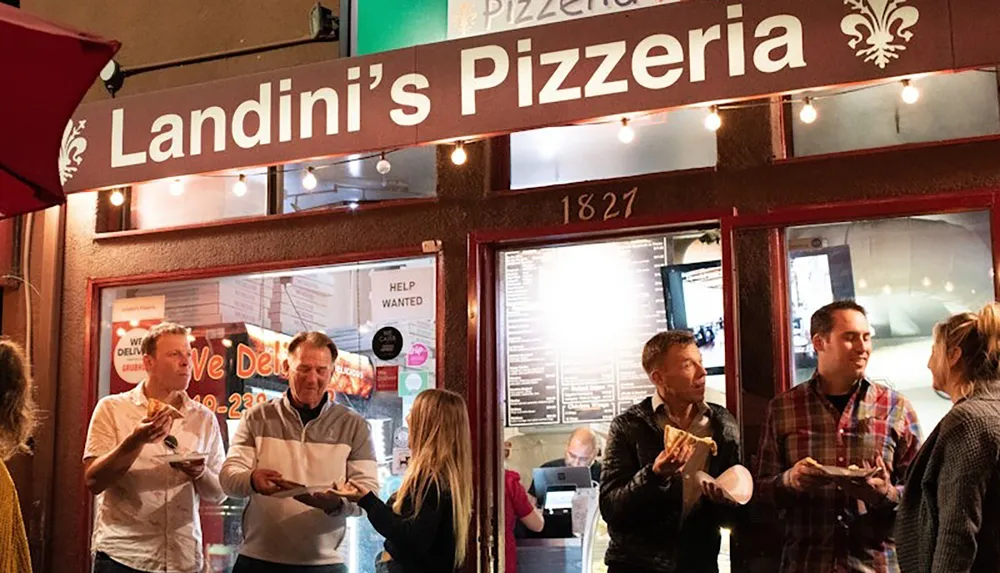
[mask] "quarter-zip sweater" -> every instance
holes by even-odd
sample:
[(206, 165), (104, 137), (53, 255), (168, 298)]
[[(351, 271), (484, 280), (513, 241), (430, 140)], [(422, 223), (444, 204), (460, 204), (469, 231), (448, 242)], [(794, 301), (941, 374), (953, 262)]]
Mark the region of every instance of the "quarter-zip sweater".
[(223, 489), (231, 497), (250, 498), (243, 516), (243, 543), (240, 550), (242, 555), (267, 562), (292, 565), (327, 565), (346, 561), (339, 547), (344, 538), (347, 516), (361, 516), (361, 509), (356, 505), (345, 501), (338, 512), (328, 514), (293, 499), (264, 496), (252, 491), (250, 476), (254, 469), (277, 470), (286, 479), (309, 486), (329, 486), (346, 478), (358, 482), (372, 491), (378, 492), (376, 464), (367, 422), (359, 414), (328, 399), (316, 418), (305, 423), (286, 394), (280, 398), (253, 407), (244, 414), (231, 444), (220, 478)]

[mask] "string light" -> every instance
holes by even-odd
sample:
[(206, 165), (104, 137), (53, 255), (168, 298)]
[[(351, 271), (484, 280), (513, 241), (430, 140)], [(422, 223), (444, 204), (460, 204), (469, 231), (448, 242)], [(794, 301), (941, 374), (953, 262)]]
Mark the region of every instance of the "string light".
[(314, 173), (314, 167), (308, 167), (307, 171), (302, 180), (302, 184), (303, 188), (310, 191), (315, 189), (317, 186), (317, 179)]
[(238, 181), (234, 185), (233, 189), (233, 193), (238, 197), (242, 197), (247, 194), (248, 187), (247, 189), (246, 176), (240, 173)]
[(902, 82), (903, 86), (901, 93), (901, 97), (904, 103), (911, 105), (916, 103), (920, 98), (920, 90), (908, 79)]
[(803, 123), (810, 124), (815, 122), (818, 117), (818, 113), (815, 107), (813, 106), (811, 98), (806, 97), (804, 101), (804, 105), (800, 111), (800, 118)]
[(710, 106), (709, 113), (706, 117), (704, 122), (706, 129), (714, 132), (719, 130), (722, 125), (722, 119), (716, 106)]
[[(721, 129), (723, 122), (720, 109), (741, 109), (772, 106), (772, 101), (755, 101), (749, 102), (727, 104), (723, 106), (711, 105), (704, 120), (704, 127), (713, 132)], [(352, 154), (343, 159), (323, 164), (319, 168), (346, 165), (352, 176), (360, 176), (362, 160), (377, 157), (373, 155), (366, 155)], [(818, 112), (812, 102), (813, 97), (805, 97), (802, 101), (792, 98), (791, 102), (800, 101), (804, 104), (800, 112), (800, 119), (806, 123), (814, 123), (818, 117)], [(902, 80), (901, 97), (906, 104), (916, 103), (921, 97), (920, 90), (911, 80)], [(841, 96), (884, 86), (888, 82), (879, 82), (817, 96), (820, 99)], [(619, 139), (625, 143), (633, 141), (635, 134), (626, 117), (615, 122), (620, 122)], [(376, 169), (380, 175), (387, 175), (392, 167), (387, 157), (387, 153), (398, 151), (398, 148), (379, 153)], [(459, 142), (452, 153), (452, 160), (457, 165), (463, 164), (467, 157), (463, 148), (465, 142)], [(314, 167), (308, 167), (303, 178), (303, 187), (311, 191), (318, 183), (313, 173)], [(175, 179), (170, 186), (171, 195), (180, 196), (184, 191), (183, 182), (179, 179)], [(241, 196), (241, 182), (245, 184), (245, 176), (240, 173), (239, 182), (234, 185), (234, 193)], [(199, 177), (218, 178), (229, 178), (234, 175), (221, 175), (206, 174)], [(299, 171), (304, 168), (284, 166), (284, 173)], [(981, 69), (976, 71), (997, 74), (996, 70)], [(109, 198), (113, 203), (118, 200), (116, 191)], [(860, 288), (866, 288), (867, 284), (859, 284)]]
[(118, 207), (123, 205), (125, 200), (125, 196), (121, 191), (116, 189), (111, 194), (109, 198), (110, 203), (114, 206)]
[(170, 186), (170, 194), (176, 197), (181, 196), (184, 192), (184, 187), (183, 182), (179, 179), (175, 179)]
[(467, 160), (467, 154), (465, 150), (462, 142), (458, 142), (455, 147), (451, 155), (451, 161), (456, 165), (463, 165)]
[(628, 118), (622, 118), (621, 123), (622, 127), (620, 129), (618, 133), (618, 137), (621, 142), (625, 144), (629, 144), (633, 141), (635, 137), (635, 133), (633, 129), (629, 124)]
[(391, 164), (387, 158), (385, 152), (382, 152), (380, 156), (380, 160), (377, 162), (376, 167), (377, 172), (382, 175), (385, 175), (389, 173), (391, 169)]

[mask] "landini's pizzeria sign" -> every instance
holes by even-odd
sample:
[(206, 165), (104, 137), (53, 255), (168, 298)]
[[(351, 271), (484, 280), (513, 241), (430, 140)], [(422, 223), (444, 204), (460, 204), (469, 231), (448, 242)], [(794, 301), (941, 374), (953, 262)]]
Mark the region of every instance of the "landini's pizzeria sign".
[[(179, 175), (270, 164), (317, 157), (371, 151), (576, 122), (694, 104), (992, 64), (1000, 61), (998, 0), (693, 0), (322, 63), (80, 106), (65, 133), (60, 169), (66, 191), (82, 191)], [(554, 5), (568, 0), (534, 0)], [(585, 3), (617, 0), (570, 0)]]

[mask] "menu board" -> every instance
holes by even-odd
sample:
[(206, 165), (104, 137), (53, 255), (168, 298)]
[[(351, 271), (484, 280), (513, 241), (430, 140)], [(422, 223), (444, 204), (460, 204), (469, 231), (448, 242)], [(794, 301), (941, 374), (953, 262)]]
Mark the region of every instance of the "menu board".
[(601, 243), (541, 248), (506, 252), (501, 255), (503, 331), (502, 350), (506, 376), (506, 425), (523, 426), (607, 421), (652, 393), (653, 389), (641, 365), (642, 346), (654, 334), (668, 328), (660, 269), (666, 262), (664, 237)]

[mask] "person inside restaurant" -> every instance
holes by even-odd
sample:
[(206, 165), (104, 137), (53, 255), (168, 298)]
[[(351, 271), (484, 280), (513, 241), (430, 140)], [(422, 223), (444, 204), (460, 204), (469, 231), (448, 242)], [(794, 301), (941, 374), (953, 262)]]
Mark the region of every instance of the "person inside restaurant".
[[(579, 427), (572, 432), (566, 445), (564, 457), (551, 460), (542, 464), (540, 468), (576, 467), (589, 468), (592, 482), (599, 483), (601, 474), (601, 464), (597, 459), (599, 451), (597, 434), (588, 427)], [(527, 492), (532, 496), (536, 495), (535, 484), (533, 482)]]

